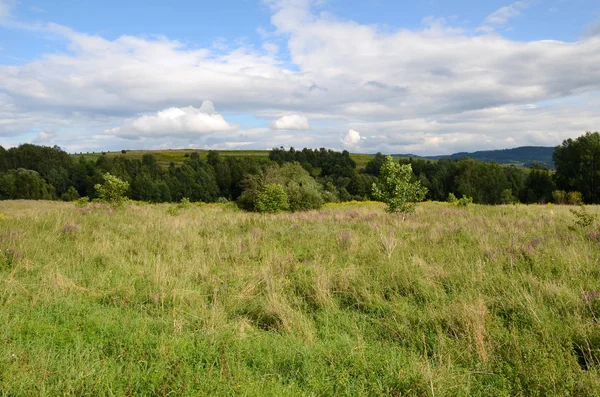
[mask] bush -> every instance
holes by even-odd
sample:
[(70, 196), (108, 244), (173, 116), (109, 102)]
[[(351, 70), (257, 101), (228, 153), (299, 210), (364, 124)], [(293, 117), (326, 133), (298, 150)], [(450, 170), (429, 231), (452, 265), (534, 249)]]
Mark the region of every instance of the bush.
[(96, 184), (95, 188), (101, 201), (115, 208), (123, 205), (127, 199), (125, 193), (129, 187), (129, 183), (118, 178), (108, 173), (103, 174), (104, 184)]
[(453, 204), (455, 204), (459, 201), (453, 193), (449, 193), (448, 195), (447, 202)]
[(582, 204), (579, 211), (570, 208), (570, 212), (576, 217), (574, 224), (571, 228), (572, 230), (576, 226), (585, 229), (591, 226), (595, 223), (596, 219), (596, 215), (588, 213)]
[(281, 184), (267, 184), (261, 193), (259, 193), (256, 199), (255, 206), (256, 210), (262, 213), (273, 213), (288, 210), (289, 206), (288, 198), (285, 190)]
[(72, 186), (70, 186), (67, 191), (62, 194), (61, 196), (61, 200), (66, 201), (74, 201), (80, 198), (80, 196), (76, 189)]
[(502, 204), (512, 204), (517, 202), (518, 201), (514, 195), (513, 196), (512, 190), (507, 188), (508, 189), (504, 189), (501, 193), (501, 199), (500, 199)]
[(82, 208), (86, 207), (89, 203), (90, 199), (86, 196), (80, 198), (75, 200), (74, 203), (76, 207)]
[(555, 203), (558, 204), (566, 204), (567, 202), (567, 193), (563, 190), (556, 190), (552, 192), (552, 196)]
[(123, 154), (126, 154), (128, 152), (125, 150), (121, 150), (122, 155)]
[(573, 205), (579, 205), (583, 204), (582, 195), (580, 192), (575, 191), (573, 192), (569, 192), (567, 195), (567, 200), (568, 204)]
[(180, 202), (181, 203), (178, 203), (177, 207), (181, 209), (189, 208), (191, 205), (189, 198), (185, 197), (183, 197)]
[[(249, 211), (270, 212), (275, 212), (258, 208), (259, 197), (264, 193), (268, 185), (277, 185), (285, 192), (286, 200), (286, 205), (283, 207), (278, 207), (277, 211), (285, 210), (296, 211), (301, 211), (321, 208), (324, 203), (322, 186), (312, 178), (308, 172), (301, 167), (299, 163), (286, 163), (281, 166), (272, 166), (266, 169), (263, 173), (254, 175), (248, 175), (243, 182), (244, 191), (237, 201), (237, 205), (242, 209)], [(260, 200), (266, 199), (264, 195)]]
[(473, 203), (473, 199), (472, 197), (464, 196), (457, 201), (457, 205), (461, 207), (466, 207)]

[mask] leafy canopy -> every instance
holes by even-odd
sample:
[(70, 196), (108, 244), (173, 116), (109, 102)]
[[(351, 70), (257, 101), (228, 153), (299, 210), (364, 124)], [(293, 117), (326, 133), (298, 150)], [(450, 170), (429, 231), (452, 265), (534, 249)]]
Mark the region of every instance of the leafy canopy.
[(373, 183), (373, 194), (374, 198), (387, 204), (386, 211), (390, 213), (412, 213), (415, 209), (415, 202), (422, 201), (427, 193), (427, 188), (423, 187), (419, 181), (411, 182), (412, 174), (412, 166), (408, 164), (401, 165), (393, 160), (392, 156), (386, 156), (384, 164), (381, 166), (379, 178), (379, 185)]

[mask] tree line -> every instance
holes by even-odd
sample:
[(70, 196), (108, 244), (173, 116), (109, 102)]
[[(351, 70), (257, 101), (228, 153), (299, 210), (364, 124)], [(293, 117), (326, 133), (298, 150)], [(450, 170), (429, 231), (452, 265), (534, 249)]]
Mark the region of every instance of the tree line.
[[(180, 165), (172, 163), (167, 167), (160, 166), (153, 154), (145, 154), (140, 160), (124, 156), (101, 156), (96, 160), (89, 160), (82, 156), (73, 156), (56, 146), (52, 147), (23, 144), (8, 150), (0, 146), (0, 199), (42, 199), (71, 201), (84, 196), (92, 199), (97, 197), (96, 185), (102, 182), (106, 172), (128, 183), (127, 197), (135, 200), (153, 202), (178, 202), (185, 198), (202, 202), (236, 201), (240, 207), (255, 211), (260, 196), (267, 186), (279, 185), (285, 192), (290, 210), (317, 208), (325, 202), (374, 199), (373, 184), (377, 184), (386, 157), (379, 152), (362, 168), (357, 168), (349, 153), (323, 149), (274, 148), (267, 157), (247, 156), (222, 156), (216, 151), (209, 151), (204, 159), (196, 151)], [(472, 198), (473, 202), (482, 204), (525, 203), (543, 203), (562, 200), (557, 192), (579, 192), (584, 203), (600, 203), (600, 134), (589, 132), (576, 139), (565, 140), (554, 152), (555, 173), (538, 164), (528, 169), (482, 162), (468, 158), (432, 160), (405, 158), (399, 160), (399, 164), (411, 164), (413, 173), (412, 179), (427, 189), (426, 200), (446, 201), (449, 195)]]

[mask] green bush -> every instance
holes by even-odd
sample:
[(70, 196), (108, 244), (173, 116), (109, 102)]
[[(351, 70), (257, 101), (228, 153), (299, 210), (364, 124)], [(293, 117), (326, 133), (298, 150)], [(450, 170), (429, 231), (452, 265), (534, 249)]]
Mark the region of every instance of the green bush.
[(129, 183), (118, 178), (108, 173), (103, 174), (104, 184), (96, 184), (95, 188), (101, 201), (115, 208), (123, 205), (127, 200), (125, 193), (129, 187)]
[(286, 163), (281, 166), (272, 166), (268, 168), (261, 174), (247, 176), (243, 183), (244, 188), (242, 195), (238, 198), (237, 203), (238, 207), (247, 211), (272, 212), (263, 208), (259, 208), (257, 204), (260, 200), (265, 205), (265, 201), (264, 193), (267, 186), (272, 185), (279, 185), (284, 192), (286, 197), (286, 206), (277, 209), (277, 211), (289, 210), (292, 211), (301, 211), (321, 208), (324, 203), (323, 192), (322, 186), (298, 163)]
[(583, 204), (582, 195), (580, 192), (574, 191), (573, 192), (569, 192), (567, 195), (567, 200), (568, 204), (573, 205), (579, 205)]
[(261, 193), (259, 193), (256, 199), (255, 207), (258, 212), (265, 213), (274, 213), (289, 210), (289, 205), (288, 198), (285, 190), (281, 184), (267, 184)]
[(554, 190), (552, 193), (552, 195), (553, 199), (556, 204), (566, 204), (567, 202), (567, 193), (563, 190)]
[(90, 201), (88, 197), (86, 196), (85, 196), (74, 200), (75, 207), (76, 206), (82, 208), (86, 207), (89, 203)]
[(517, 202), (518, 201), (516, 197), (513, 194), (512, 190), (507, 188), (508, 189), (504, 189), (501, 193), (501, 203), (504, 204), (512, 204)]
[(181, 209), (189, 208), (191, 205), (190, 199), (186, 197), (183, 197), (180, 202), (181, 203), (178, 203), (177, 207)]
[(466, 207), (473, 203), (473, 199), (472, 197), (464, 196), (457, 201), (457, 205), (461, 207)]
[(79, 194), (76, 189), (72, 186), (70, 186), (67, 191), (62, 194), (61, 196), (61, 200), (66, 201), (74, 201), (80, 198)]
[(448, 195), (447, 202), (453, 204), (455, 204), (459, 201), (453, 193), (449, 193)]

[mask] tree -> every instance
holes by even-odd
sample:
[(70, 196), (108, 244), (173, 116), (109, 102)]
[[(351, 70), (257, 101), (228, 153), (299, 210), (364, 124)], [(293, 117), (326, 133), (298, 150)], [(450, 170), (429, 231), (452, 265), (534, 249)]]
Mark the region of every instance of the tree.
[(556, 165), (556, 183), (558, 189), (568, 191), (578, 191), (582, 193), (583, 201), (587, 203), (600, 203), (600, 134), (597, 132), (585, 132), (587, 133), (574, 140), (568, 139), (555, 149), (553, 159)]
[(95, 187), (99, 197), (102, 201), (114, 207), (120, 207), (127, 199), (125, 193), (129, 187), (129, 183), (122, 180), (108, 173), (103, 174), (104, 184), (96, 184)]
[(380, 170), (379, 181), (379, 186), (374, 183), (372, 188), (375, 199), (386, 203), (387, 207), (386, 211), (390, 213), (412, 213), (415, 209), (415, 202), (422, 201), (427, 193), (427, 189), (421, 185), (420, 181), (412, 182), (411, 180), (413, 175), (411, 164), (405, 164), (401, 165), (395, 162), (391, 156), (386, 156), (385, 162)]
[(379, 175), (381, 168), (385, 162), (385, 156), (380, 152), (378, 152), (366, 165), (364, 169), (365, 173), (370, 175), (379, 176)]
[[(281, 166), (275, 164), (267, 168), (264, 172), (254, 175), (247, 175), (243, 183), (243, 192), (237, 201), (239, 207), (246, 210), (264, 212), (262, 209), (258, 208), (259, 198), (268, 185), (277, 185), (282, 188), (286, 196), (286, 207), (279, 210), (301, 211), (321, 208), (324, 202), (322, 192), (322, 186), (311, 177), (310, 175), (298, 162), (294, 163), (285, 163)], [(276, 188), (270, 188), (271, 191)]]

